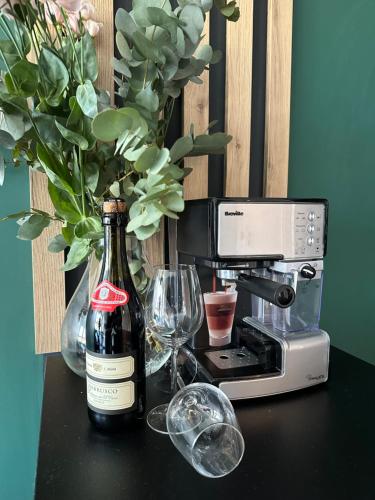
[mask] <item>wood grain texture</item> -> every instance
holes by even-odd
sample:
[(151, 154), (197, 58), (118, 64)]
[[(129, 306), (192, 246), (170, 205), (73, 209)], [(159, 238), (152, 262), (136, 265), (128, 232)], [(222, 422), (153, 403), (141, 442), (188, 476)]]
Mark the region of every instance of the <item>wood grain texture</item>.
[(266, 104), (265, 115), (265, 131), (264, 194), (268, 197), (286, 197), (288, 185), (289, 138), (290, 118), (291, 70), (292, 34), (293, 0), (268, 0), (267, 60)]
[(96, 38), (96, 45), (98, 60), (99, 74), (97, 82), (95, 83), (96, 87), (110, 92), (112, 103), (114, 94), (113, 69), (112, 63), (114, 55), (114, 14), (113, 3), (106, 0), (92, 0), (92, 2), (95, 7), (95, 19), (104, 24)]
[[(184, 88), (183, 103), (183, 127), (184, 135), (188, 134), (190, 129), (190, 125), (194, 123), (195, 134), (200, 134), (205, 132), (209, 122), (209, 71), (205, 71), (200, 77), (204, 82), (200, 85), (191, 82)], [(188, 158), (184, 160), (184, 166), (194, 169), (184, 181), (184, 198), (187, 200), (204, 198), (208, 196), (208, 156), (202, 156), (198, 157)], [(207, 15), (203, 33), (205, 36), (201, 43), (204, 45), (209, 44), (209, 15)]]
[[(32, 241), (33, 280), (34, 302), (35, 348), (37, 354), (60, 351), (60, 332), (65, 310), (65, 275), (60, 269), (64, 263), (64, 257), (63, 252), (57, 254), (48, 252), (48, 244), (52, 237), (61, 232), (58, 223), (52, 223), (37, 239)], [(54, 210), (47, 191), (47, 178), (44, 174), (30, 171), (30, 187), (31, 207), (43, 210), (53, 215)]]
[(227, 22), (226, 74), (226, 132), (234, 137), (227, 148), (226, 165), (226, 183), (225, 190), (226, 196), (248, 196), (249, 190), (251, 111), (252, 54), (253, 26), (253, 0), (238, 0), (241, 16), (237, 23)]
[(145, 255), (148, 261), (152, 266), (161, 265), (165, 263), (164, 254), (165, 232), (165, 222), (163, 218), (160, 223), (160, 231), (144, 242), (144, 249)]

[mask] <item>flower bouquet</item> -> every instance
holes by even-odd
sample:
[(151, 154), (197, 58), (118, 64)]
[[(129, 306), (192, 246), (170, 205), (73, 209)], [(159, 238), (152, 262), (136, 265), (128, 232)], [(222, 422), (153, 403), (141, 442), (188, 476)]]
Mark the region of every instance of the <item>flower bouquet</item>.
[(48, 190), (55, 213), (47, 213), (32, 207), (6, 217), (17, 219), (19, 226), (18, 237), (27, 240), (36, 239), (53, 220), (61, 221), (61, 233), (55, 235), (49, 245), (50, 252), (59, 252), (70, 247), (63, 270), (72, 269), (85, 261), (93, 251), (100, 257), (102, 235), (100, 209), (104, 196), (124, 196), (129, 208), (129, 221), (127, 232), (135, 234), (138, 240), (145, 240), (158, 231), (161, 218), (165, 216), (176, 219), (184, 208), (183, 180), (191, 171), (182, 164), (185, 157), (212, 154), (223, 154), (230, 137), (224, 133), (209, 133), (209, 129), (196, 132), (192, 123), (189, 134), (180, 138), (168, 149), (164, 144), (175, 101), (188, 82), (201, 83), (200, 75), (220, 59), (220, 53), (201, 41), (206, 13), (215, 6), (231, 21), (237, 20), (240, 12), (234, 1), (218, 0), (180, 0), (173, 11), (170, 0), (133, 0), (131, 12), (119, 8), (115, 17), (118, 58), (113, 59), (116, 106), (112, 104), (109, 89), (99, 89), (96, 85), (99, 70), (94, 39), (102, 25), (94, 19), (94, 7), (89, 2), (76, 0), (8, 0), (2, 6), (0, 14), (0, 144), (10, 152), (11, 159), (6, 162), (1, 157), (0, 170), (3, 181), (5, 163), (23, 164), (48, 176)]

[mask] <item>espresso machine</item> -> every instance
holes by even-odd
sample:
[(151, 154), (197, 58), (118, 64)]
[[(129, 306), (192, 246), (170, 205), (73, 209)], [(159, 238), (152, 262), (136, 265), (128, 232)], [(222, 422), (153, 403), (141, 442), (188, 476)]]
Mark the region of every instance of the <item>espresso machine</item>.
[(210, 345), (206, 319), (189, 346), (198, 364), (198, 380), (212, 383), (225, 392), (230, 399), (244, 399), (279, 394), (326, 382), (328, 375), (330, 341), (328, 334), (319, 328), (323, 275), (323, 260), (327, 246), (328, 201), (321, 199), (289, 199), (209, 198), (186, 202), (186, 207), (177, 224), (177, 256), (179, 263), (194, 263), (197, 269), (202, 291), (237, 289), (238, 295), (230, 343), (218, 346)]

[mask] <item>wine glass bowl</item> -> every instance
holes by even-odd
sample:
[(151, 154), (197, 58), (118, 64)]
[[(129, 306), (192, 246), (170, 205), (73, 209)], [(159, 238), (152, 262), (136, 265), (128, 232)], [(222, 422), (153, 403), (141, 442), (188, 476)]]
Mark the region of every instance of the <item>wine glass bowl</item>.
[[(148, 328), (160, 343), (172, 349), (171, 362), (171, 391), (173, 396), (177, 389), (177, 361), (178, 349), (190, 339), (199, 329), (204, 319), (204, 306), (198, 276), (194, 265), (181, 264), (177, 265), (161, 266), (156, 267), (146, 295), (145, 308), (145, 319)], [(152, 410), (148, 415), (147, 420), (150, 427), (161, 433), (167, 433), (165, 417), (168, 405), (162, 405)]]
[(145, 317), (148, 327), (158, 341), (173, 349), (177, 349), (187, 342), (199, 329), (203, 320), (203, 302), (195, 266), (182, 264), (175, 266), (160, 266), (156, 268), (146, 299)]

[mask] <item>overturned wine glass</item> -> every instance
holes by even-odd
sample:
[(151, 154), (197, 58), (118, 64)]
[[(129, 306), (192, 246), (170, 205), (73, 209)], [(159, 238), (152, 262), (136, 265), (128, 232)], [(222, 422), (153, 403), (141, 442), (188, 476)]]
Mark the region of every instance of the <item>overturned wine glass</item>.
[[(197, 273), (194, 265), (181, 264), (156, 267), (146, 295), (145, 308), (145, 318), (147, 326), (158, 341), (172, 349), (171, 362), (171, 392), (172, 396), (178, 391), (178, 375), (177, 362), (179, 348), (189, 340), (198, 331), (202, 324), (204, 316), (203, 301)], [(168, 404), (162, 404), (150, 411), (147, 417), (147, 423), (152, 429), (160, 433), (167, 433), (166, 418)]]

